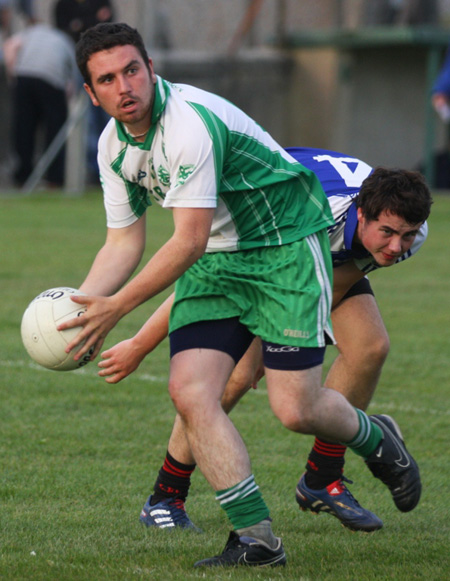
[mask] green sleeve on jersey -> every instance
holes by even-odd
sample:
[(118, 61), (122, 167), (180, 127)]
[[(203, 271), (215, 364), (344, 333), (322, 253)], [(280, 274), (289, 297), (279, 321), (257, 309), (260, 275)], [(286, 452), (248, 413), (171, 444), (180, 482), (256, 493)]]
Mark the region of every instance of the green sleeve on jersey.
[(228, 132), (227, 128), (208, 108), (197, 103), (190, 102), (189, 104), (198, 114), (204, 123), (212, 141), (214, 158), (216, 188), (218, 192), (220, 189), (220, 184), (223, 168), (224, 161), (226, 154), (228, 143)]
[(273, 151), (266, 145), (253, 136), (242, 132), (230, 130), (222, 120), (206, 107), (197, 103), (190, 102), (189, 104), (197, 113), (202, 120), (212, 140), (216, 177), (216, 185), (218, 193), (240, 192), (259, 188), (298, 178), (304, 172), (310, 173), (306, 168), (297, 162), (287, 161), (278, 151)]
[(127, 192), (130, 205), (133, 212), (138, 218), (142, 216), (148, 207), (151, 206), (151, 200), (147, 188), (136, 183), (128, 180), (123, 176), (122, 167), (123, 160), (127, 149), (127, 146), (125, 146), (111, 165), (112, 170), (122, 179), (125, 185)]

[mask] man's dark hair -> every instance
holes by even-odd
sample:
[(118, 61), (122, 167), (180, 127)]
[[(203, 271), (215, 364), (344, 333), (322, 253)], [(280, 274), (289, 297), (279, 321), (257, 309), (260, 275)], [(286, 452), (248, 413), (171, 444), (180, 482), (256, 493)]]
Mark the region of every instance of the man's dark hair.
[(382, 211), (400, 216), (409, 224), (418, 224), (423, 222), (429, 217), (432, 201), (430, 191), (422, 174), (418, 172), (399, 169), (389, 169), (382, 167), (378, 167), (364, 180), (356, 201), (356, 206), (360, 208), (368, 221), (377, 220)]
[(142, 57), (146, 66), (149, 68), (148, 59), (148, 55), (142, 38), (137, 30), (124, 23), (100, 23), (89, 29), (82, 35), (76, 46), (76, 56), (77, 64), (85, 83), (92, 88), (92, 83), (90, 74), (88, 68), (88, 62), (92, 55), (98, 52), (120, 46), (132, 45), (138, 50)]

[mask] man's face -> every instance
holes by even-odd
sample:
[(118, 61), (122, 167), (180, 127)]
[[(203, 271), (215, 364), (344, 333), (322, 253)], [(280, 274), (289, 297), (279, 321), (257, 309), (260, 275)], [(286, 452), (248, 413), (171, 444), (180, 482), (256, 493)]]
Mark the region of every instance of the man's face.
[(374, 258), (378, 265), (383, 267), (390, 266), (395, 263), (397, 259), (410, 249), (419, 230), (422, 223), (413, 225), (409, 224), (402, 218), (396, 215), (383, 211), (376, 220), (369, 221), (364, 216), (361, 208), (358, 208), (357, 214), (358, 220), (358, 225), (356, 233), (356, 241), (362, 245)]
[(102, 107), (108, 114), (124, 124), (131, 133), (135, 135), (149, 129), (151, 120), (151, 111), (154, 95), (154, 86), (156, 79), (151, 60), (146, 64), (139, 52), (133, 45), (116, 46), (116, 47), (93, 54), (88, 61), (88, 67), (91, 77), (92, 88), (85, 84), (85, 88), (89, 95), (94, 105)]

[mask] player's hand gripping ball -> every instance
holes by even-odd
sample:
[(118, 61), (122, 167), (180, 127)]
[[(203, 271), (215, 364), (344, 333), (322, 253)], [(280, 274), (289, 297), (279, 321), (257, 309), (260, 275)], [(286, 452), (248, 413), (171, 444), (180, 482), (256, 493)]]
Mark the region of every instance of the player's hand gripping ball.
[(56, 330), (58, 325), (83, 314), (88, 309), (83, 305), (79, 305), (69, 298), (74, 295), (81, 295), (85, 294), (76, 289), (65, 287), (58, 287), (41, 292), (28, 306), (23, 316), (21, 326), (21, 334), (23, 343), (28, 353), (33, 360), (42, 366), (51, 370), (62, 371), (75, 370), (87, 364), (90, 360), (90, 352), (77, 361), (72, 358), (80, 347), (79, 345), (69, 353), (65, 353), (65, 349), (70, 341), (76, 337), (81, 327), (77, 327), (61, 331)]

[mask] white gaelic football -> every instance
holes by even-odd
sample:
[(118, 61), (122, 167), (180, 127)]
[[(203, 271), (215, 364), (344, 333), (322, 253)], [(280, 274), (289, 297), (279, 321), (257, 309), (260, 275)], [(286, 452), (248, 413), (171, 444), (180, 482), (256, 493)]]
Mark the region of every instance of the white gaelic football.
[(21, 326), (21, 334), (23, 343), (28, 353), (33, 360), (42, 366), (51, 370), (64, 371), (77, 369), (87, 364), (90, 359), (90, 354), (86, 354), (82, 359), (74, 362), (73, 357), (79, 346), (69, 353), (65, 352), (67, 345), (80, 332), (80, 326), (62, 331), (57, 331), (57, 326), (62, 323), (81, 315), (86, 311), (86, 307), (73, 302), (70, 297), (74, 295), (81, 295), (85, 294), (76, 289), (65, 287), (57, 287), (45, 291), (38, 295), (28, 306), (23, 316)]

